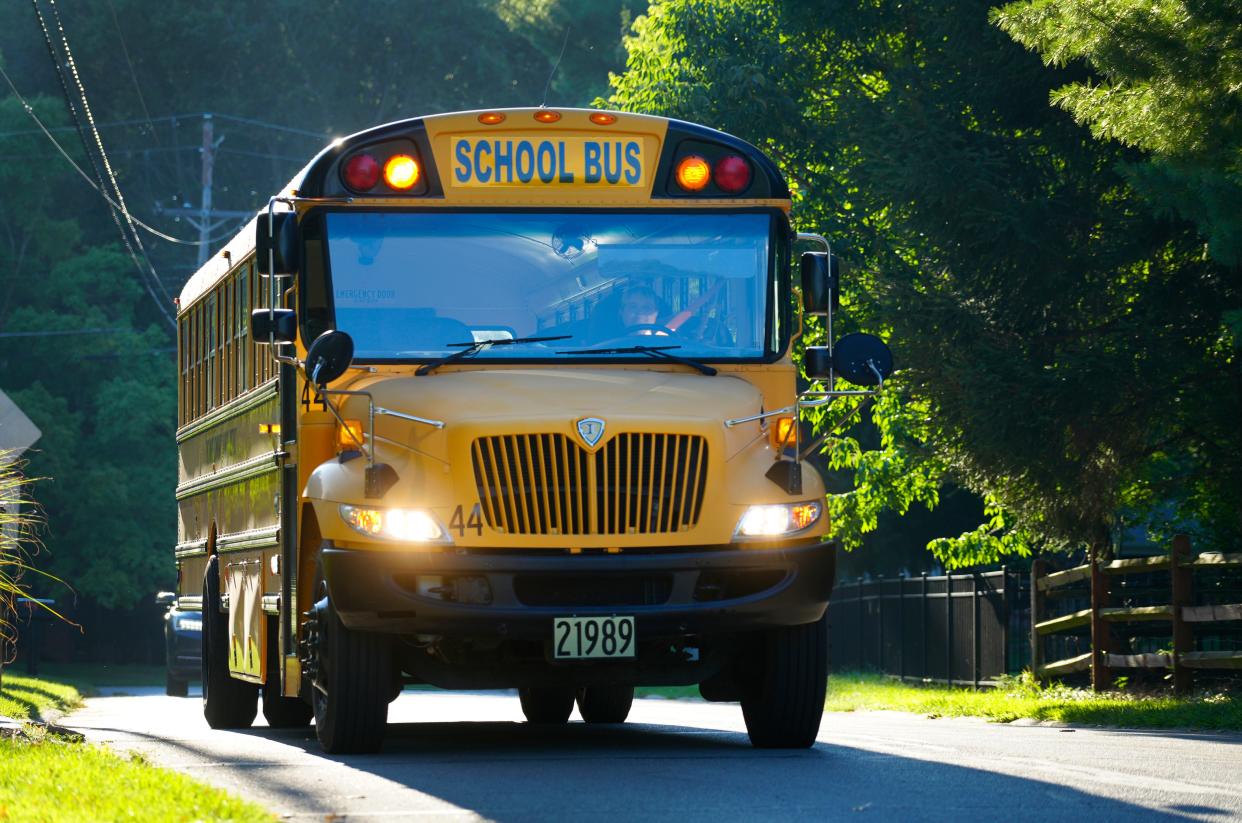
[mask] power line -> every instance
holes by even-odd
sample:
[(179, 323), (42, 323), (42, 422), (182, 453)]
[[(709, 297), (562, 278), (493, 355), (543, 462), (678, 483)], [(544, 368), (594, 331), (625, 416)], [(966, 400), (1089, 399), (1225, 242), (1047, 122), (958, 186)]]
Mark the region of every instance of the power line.
[[(81, 167), (68, 153), (51, 133), (52, 130), (46, 127), (26, 99), (22, 96), (9, 76), (0, 64), (0, 74), (16, 98), (30, 117), (40, 128), (29, 133), (36, 134), (42, 133), (48, 138), (59, 153), (88, 184), (115, 210), (121, 208)], [(147, 224), (131, 215), (131, 218), (137, 226), (157, 237), (169, 242), (183, 245), (196, 246), (200, 245), (200, 241), (186, 240), (169, 235)]]
[[(94, 140), (116, 197), (116, 203), (106, 197), (113, 207), (109, 212), (120, 233), (124, 245), (139, 272), (142, 283), (158, 310), (175, 329), (176, 322), (165, 305), (157, 296), (151, 282), (153, 280), (167, 300), (171, 299), (150, 262), (126, 207), (97, 128), (95, 128), (86, 93), (71, 52), (55, 0), (47, 0), (55, 19), (69, 68), (77, 86), (80, 104), (92, 129)], [(31, 0), (58, 77), (66, 103), (98, 182), (98, 189), (102, 195), (105, 184), (93, 155), (71, 94), (49, 30), (38, 0)], [(146, 269), (133, 249), (136, 243), (146, 263)], [(127, 231), (117, 216), (118, 209), (126, 219)]]
[[(151, 126), (153, 129), (156, 123), (171, 123), (175, 125), (181, 121), (201, 119), (208, 112), (168, 115), (150, 118), (108, 121), (95, 123), (99, 129), (129, 126)], [(323, 141), (329, 140), (329, 136), (321, 132), (310, 131), (244, 117), (210, 112), (216, 118), (317, 139)], [(35, 135), (41, 133), (38, 129), (0, 131), (0, 138)], [(70, 132), (75, 131), (74, 127), (52, 127), (51, 132)]]

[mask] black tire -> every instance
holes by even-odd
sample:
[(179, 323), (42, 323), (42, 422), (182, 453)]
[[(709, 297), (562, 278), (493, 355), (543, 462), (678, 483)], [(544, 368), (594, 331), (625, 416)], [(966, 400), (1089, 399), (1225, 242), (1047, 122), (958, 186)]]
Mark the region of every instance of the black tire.
[(268, 619), (268, 633), (266, 673), (266, 681), (262, 689), (262, 713), (269, 726), (273, 728), (299, 728), (307, 726), (313, 717), (313, 708), (310, 703), (300, 697), (284, 697), (281, 692), (281, 679), (278, 630), (279, 626), (278, 620), (273, 617)]
[(565, 724), (571, 715), (575, 700), (575, 691), (571, 688), (546, 687), (519, 688), (519, 697), (522, 710), (528, 722), (543, 724)]
[(188, 681), (180, 678), (174, 677), (171, 673), (166, 671), (165, 692), (167, 696), (180, 697), (184, 697), (188, 696)]
[(752, 745), (758, 748), (808, 748), (814, 744), (821, 723), (826, 689), (827, 665), (827, 616), (812, 624), (769, 630), (763, 634), (755, 659), (760, 666), (756, 680), (741, 701), (745, 722)]
[(218, 557), (212, 556), (208, 562), (203, 585), (202, 685), (204, 715), (210, 727), (217, 729), (246, 728), (251, 726), (257, 714), (258, 686), (231, 678), (229, 671), (228, 629), (227, 616), (220, 608)]
[(313, 712), (316, 724), (316, 734), (323, 749), (329, 753), (358, 753), (379, 751), (386, 729), (388, 706), (392, 688), (392, 651), (388, 640), (383, 635), (352, 631), (344, 626), (328, 599), (324, 598), (315, 606), (318, 635), (318, 669), (312, 687)]
[(634, 686), (608, 685), (587, 687), (577, 692), (577, 706), (584, 721), (589, 724), (616, 724), (625, 722), (631, 709), (634, 697)]

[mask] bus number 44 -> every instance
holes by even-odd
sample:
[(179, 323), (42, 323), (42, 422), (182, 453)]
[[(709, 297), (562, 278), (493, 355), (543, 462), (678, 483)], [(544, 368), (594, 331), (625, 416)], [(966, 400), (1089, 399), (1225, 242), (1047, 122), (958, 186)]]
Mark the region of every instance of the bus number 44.
[(468, 518), (464, 517), (463, 506), (459, 504), (454, 510), (449, 524), (450, 530), (455, 530), (460, 538), (464, 536), (467, 529), (473, 529), (477, 536), (481, 537), (483, 528), (480, 505), (476, 503), (471, 510)]

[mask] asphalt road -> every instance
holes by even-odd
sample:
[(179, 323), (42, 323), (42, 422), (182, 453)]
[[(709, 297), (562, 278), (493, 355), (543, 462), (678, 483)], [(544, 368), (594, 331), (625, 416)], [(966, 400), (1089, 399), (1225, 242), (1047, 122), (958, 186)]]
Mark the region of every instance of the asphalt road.
[(580, 722), (552, 729), (524, 724), (516, 696), (407, 692), (391, 706), (389, 735), (382, 754), (327, 757), (320, 750), (311, 730), (211, 731), (203, 721), (198, 698), (168, 698), (152, 689), (133, 689), (131, 694), (96, 698), (61, 722), (112, 748), (140, 751), (155, 763), (177, 769), (261, 803), (281, 817), (297, 820), (488, 820), (503, 821), (851, 819), (861, 821), (953, 820), (1024, 821), (1242, 820), (1242, 735), (1163, 733), (992, 724), (967, 719), (930, 719), (894, 713), (827, 714), (816, 747), (802, 751), (757, 751), (748, 746), (738, 706), (662, 700), (638, 700), (627, 725), (591, 728)]

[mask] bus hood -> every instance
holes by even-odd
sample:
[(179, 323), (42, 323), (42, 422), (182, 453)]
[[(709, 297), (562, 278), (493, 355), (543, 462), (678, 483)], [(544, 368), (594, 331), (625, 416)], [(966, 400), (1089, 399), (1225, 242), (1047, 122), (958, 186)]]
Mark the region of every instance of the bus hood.
[[(561, 368), (517, 368), (457, 371), (422, 377), (373, 377), (350, 387), (370, 391), (377, 407), (432, 420), (443, 421), (444, 429), (381, 414), (376, 419), (377, 443), (400, 444), (439, 460), (449, 460), (452, 440), (497, 434), (562, 433), (581, 441), (585, 439), (578, 422), (590, 417), (604, 422), (601, 443), (617, 431), (696, 432), (711, 437), (730, 455), (760, 434), (758, 423), (728, 429), (724, 424), (725, 419), (755, 415), (761, 411), (763, 396), (752, 384), (731, 375), (708, 376), (669, 371), (623, 369)], [(356, 399), (347, 404), (349, 417), (365, 420), (365, 405)]]

